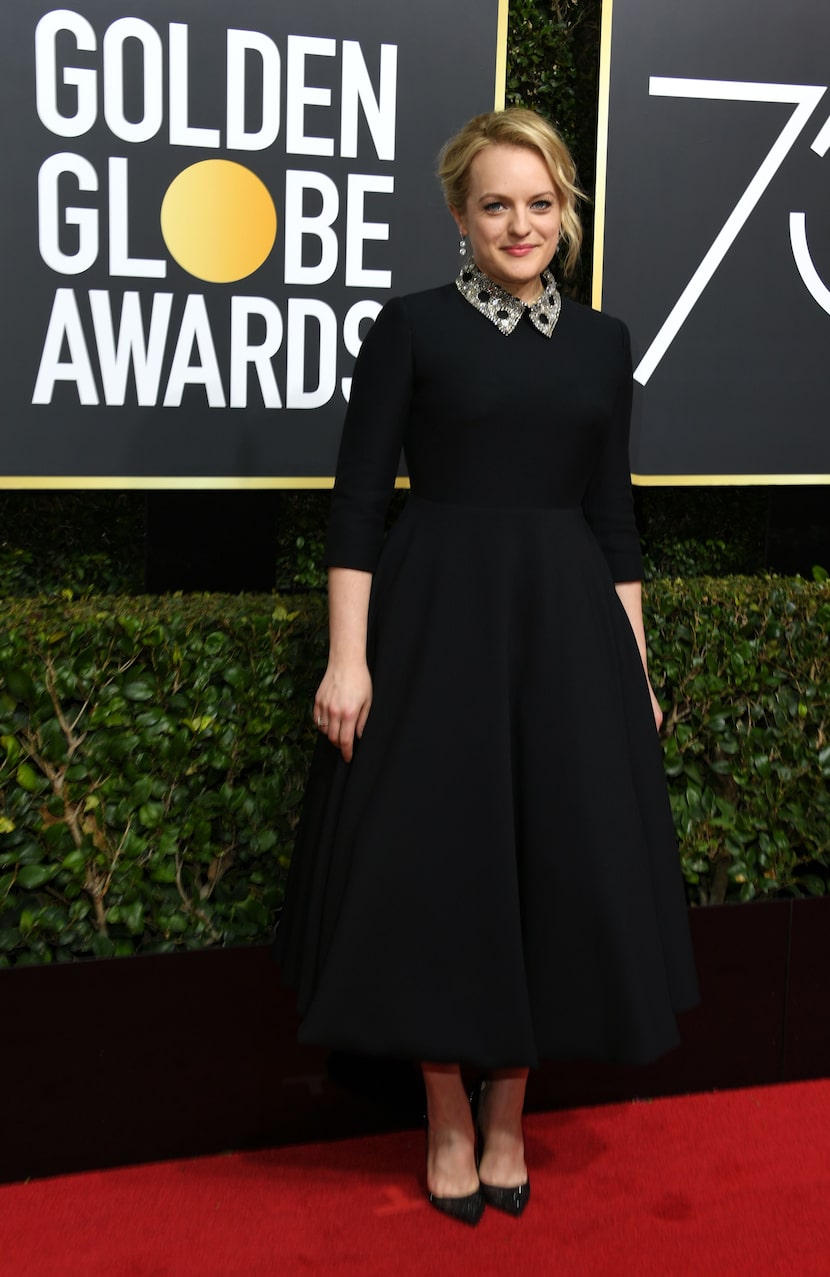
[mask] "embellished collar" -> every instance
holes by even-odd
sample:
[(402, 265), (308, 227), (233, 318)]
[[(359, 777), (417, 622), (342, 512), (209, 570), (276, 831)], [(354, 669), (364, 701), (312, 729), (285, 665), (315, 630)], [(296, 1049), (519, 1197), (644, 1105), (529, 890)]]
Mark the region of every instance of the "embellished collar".
[(548, 268), (541, 275), (544, 290), (541, 297), (531, 304), (525, 303), (492, 281), (471, 261), (462, 267), (455, 281), (457, 289), (466, 300), (489, 319), (505, 335), (510, 334), (526, 311), (535, 328), (549, 338), (559, 318), (561, 309), (561, 298), (555, 279)]

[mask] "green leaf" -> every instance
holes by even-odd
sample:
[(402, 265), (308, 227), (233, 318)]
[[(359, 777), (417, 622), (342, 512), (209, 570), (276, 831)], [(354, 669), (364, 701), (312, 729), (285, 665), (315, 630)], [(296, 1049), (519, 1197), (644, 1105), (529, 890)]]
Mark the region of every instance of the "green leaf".
[(141, 901), (136, 900), (128, 905), (124, 905), (121, 910), (123, 919), (128, 929), (132, 935), (138, 935), (142, 933), (144, 929), (144, 906)]
[(16, 778), (19, 785), (25, 790), (29, 792), (35, 792), (42, 787), (42, 782), (41, 778), (32, 766), (28, 763), (22, 761), (17, 768), (16, 773)]
[(32, 702), (36, 700), (36, 689), (30, 676), (25, 670), (12, 668), (5, 670), (2, 674), (2, 680), (6, 691), (13, 697), (15, 701)]
[(21, 867), (16, 878), (20, 886), (26, 890), (35, 890), (51, 880), (57, 871), (57, 867), (43, 864), (32, 864)]
[(156, 688), (149, 682), (145, 680), (133, 680), (125, 683), (121, 689), (124, 697), (129, 701), (140, 702), (148, 701), (154, 698), (156, 694)]
[(170, 862), (163, 862), (159, 863), (154, 860), (150, 872), (151, 879), (155, 882), (160, 883), (175, 883), (176, 879), (176, 868), (174, 863)]
[(93, 955), (100, 958), (110, 957), (115, 956), (115, 947), (112, 940), (108, 937), (97, 932), (92, 939), (91, 947)]
[(156, 828), (162, 821), (164, 817), (164, 806), (161, 802), (148, 801), (139, 808), (138, 815), (139, 820), (142, 825), (147, 828)]

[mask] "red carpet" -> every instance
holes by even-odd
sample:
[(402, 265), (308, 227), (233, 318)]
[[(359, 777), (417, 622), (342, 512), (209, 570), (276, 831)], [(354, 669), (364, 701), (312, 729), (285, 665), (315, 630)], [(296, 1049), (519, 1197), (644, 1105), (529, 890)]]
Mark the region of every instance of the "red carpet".
[(423, 1134), (411, 1133), (130, 1168), (0, 1187), (0, 1271), (4, 1277), (253, 1277), (334, 1273), (338, 1277), (546, 1275), (578, 1277), (824, 1277), (830, 1274), (830, 1082), (825, 1081), (531, 1116), (526, 1125), (534, 1197), (519, 1222), (489, 1211), (475, 1231), (445, 1220), (428, 1206), (422, 1194)]

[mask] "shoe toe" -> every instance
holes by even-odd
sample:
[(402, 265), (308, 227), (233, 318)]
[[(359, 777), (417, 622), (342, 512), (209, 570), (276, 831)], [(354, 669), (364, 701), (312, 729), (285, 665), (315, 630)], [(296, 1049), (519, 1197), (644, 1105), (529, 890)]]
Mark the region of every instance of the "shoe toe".
[(486, 1204), (515, 1217), (521, 1215), (527, 1205), (530, 1195), (530, 1184), (529, 1179), (523, 1184), (513, 1187), (502, 1187), (481, 1183), (481, 1191)]
[(477, 1190), (471, 1194), (460, 1197), (439, 1197), (429, 1192), (428, 1197), (430, 1204), (442, 1213), (449, 1217), (472, 1226), (478, 1225), (485, 1208), (485, 1198), (482, 1190)]

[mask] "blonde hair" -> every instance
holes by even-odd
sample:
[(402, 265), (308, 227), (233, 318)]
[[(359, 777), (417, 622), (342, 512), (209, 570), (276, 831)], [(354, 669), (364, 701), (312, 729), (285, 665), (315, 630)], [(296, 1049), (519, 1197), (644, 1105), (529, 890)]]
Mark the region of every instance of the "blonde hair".
[(571, 275), (578, 259), (582, 240), (582, 227), (577, 211), (578, 201), (585, 197), (576, 182), (576, 169), (568, 148), (559, 133), (541, 116), (525, 108), (513, 107), (478, 115), (466, 123), (458, 133), (447, 141), (440, 152), (437, 172), (448, 208), (459, 212), (463, 210), (469, 194), (471, 163), (477, 154), (489, 145), (505, 145), (529, 148), (538, 152), (548, 168), (559, 198), (561, 213), (560, 243), (564, 240), (563, 267), (565, 276)]

